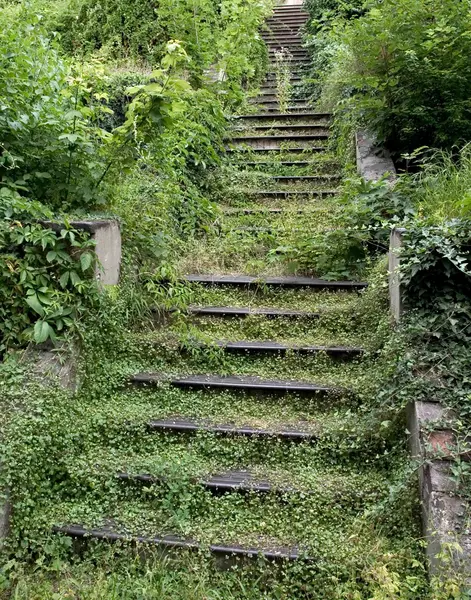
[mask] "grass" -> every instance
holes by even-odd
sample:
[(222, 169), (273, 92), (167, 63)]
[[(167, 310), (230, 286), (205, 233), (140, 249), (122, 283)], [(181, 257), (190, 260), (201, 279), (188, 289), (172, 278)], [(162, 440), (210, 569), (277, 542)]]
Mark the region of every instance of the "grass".
[(416, 174), (407, 177), (403, 183), (407, 194), (411, 194), (414, 203), (418, 208), (418, 212), (438, 223), (446, 221), (452, 218), (469, 216), (471, 209), (471, 145), (467, 144), (458, 152), (436, 151), (425, 160), (420, 171)]

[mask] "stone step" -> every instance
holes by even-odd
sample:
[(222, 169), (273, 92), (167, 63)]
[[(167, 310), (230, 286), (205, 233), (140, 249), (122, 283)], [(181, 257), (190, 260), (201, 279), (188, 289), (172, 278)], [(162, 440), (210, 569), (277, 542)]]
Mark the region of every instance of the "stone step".
[(240, 354), (238, 353), (275, 354), (285, 354), (288, 352), (305, 355), (314, 354), (325, 354), (332, 358), (352, 359), (360, 356), (364, 354), (363, 348), (338, 346), (322, 346), (285, 344), (274, 341), (259, 341), (247, 340), (234, 342), (223, 340), (215, 341), (216, 346), (222, 349), (226, 352)]
[(287, 441), (314, 441), (318, 436), (312, 432), (296, 429), (289, 427), (281, 427), (278, 429), (269, 429), (257, 428), (249, 426), (237, 426), (233, 424), (215, 424), (208, 421), (200, 420), (188, 419), (177, 417), (177, 418), (153, 420), (148, 423), (149, 429), (153, 431), (166, 431), (176, 433), (190, 433), (205, 432), (228, 436), (236, 436), (260, 438), (278, 438)]
[[(249, 167), (251, 168), (259, 166), (288, 167), (307, 167), (316, 164), (309, 161), (267, 161), (249, 161), (239, 164), (240, 168), (245, 168)], [(236, 165), (238, 163), (232, 163)]]
[(274, 46), (278, 48), (279, 47), (291, 48), (298, 49), (303, 49), (305, 48), (303, 40), (301, 36), (296, 34), (289, 35), (285, 34), (275, 35), (274, 33), (269, 35), (262, 35), (262, 38), (269, 49)]
[[(274, 486), (269, 480), (260, 480), (249, 471), (228, 471), (221, 474), (216, 474), (205, 478), (193, 480), (195, 483), (200, 485), (213, 494), (228, 493), (248, 493), (252, 492), (259, 493), (269, 493), (273, 492), (282, 493), (296, 493), (297, 489), (286, 486)], [(146, 485), (164, 485), (168, 480), (167, 478), (155, 476), (148, 474), (140, 474), (118, 473), (118, 478), (124, 481), (142, 483)]]
[(326, 151), (326, 146), (309, 146), (308, 148), (304, 147), (294, 147), (282, 149), (278, 147), (274, 148), (258, 148), (250, 147), (226, 148), (226, 153), (232, 153), (236, 152), (265, 153), (271, 154), (276, 153), (294, 153), (302, 155), (324, 152)]
[(239, 307), (215, 306), (210, 306), (200, 307), (192, 306), (187, 310), (191, 314), (197, 316), (235, 317), (241, 318), (251, 316), (261, 316), (269, 318), (318, 318), (320, 314), (300, 311), (296, 311), (284, 309)]
[(304, 199), (323, 198), (335, 196), (339, 193), (338, 190), (332, 189), (313, 189), (308, 191), (298, 190), (276, 190), (272, 191), (258, 190), (247, 192), (247, 196), (256, 197), (260, 199), (291, 199), (289, 198)]
[(299, 209), (269, 208), (263, 206), (258, 208), (225, 208), (223, 212), (227, 215), (277, 215), (290, 214), (295, 213), (301, 215), (313, 215), (318, 213), (310, 208), (309, 210), (303, 209)]
[[(265, 94), (261, 93), (256, 97), (250, 99), (250, 103), (263, 106), (267, 103), (275, 103), (278, 107), (279, 103), (279, 99), (278, 94)], [(288, 102), (300, 102), (305, 103), (307, 100), (307, 98), (291, 98)]]
[[(279, 98), (277, 97), (278, 91), (276, 88), (265, 86), (264, 88), (263, 84), (261, 87), (260, 85), (260, 91), (257, 97), (258, 98), (266, 99), (264, 98), (268, 96), (270, 100), (274, 98), (276, 100)], [(294, 88), (298, 87), (299, 86), (295, 85)]]
[(316, 175), (300, 176), (294, 175), (292, 176), (274, 176), (270, 178), (271, 181), (275, 181), (279, 183), (285, 183), (289, 184), (294, 183), (323, 182), (340, 181), (341, 177), (338, 175)]
[(178, 536), (168, 535), (160, 537), (139, 536), (116, 532), (109, 529), (91, 529), (76, 525), (63, 525), (53, 527), (53, 532), (76, 539), (84, 539), (99, 540), (107, 542), (125, 542), (135, 545), (149, 545), (164, 549), (203, 550), (209, 549), (212, 554), (226, 558), (235, 557), (255, 558), (261, 556), (268, 560), (275, 561), (280, 560), (287, 561), (306, 559), (305, 555), (296, 548), (289, 548), (283, 547), (266, 549), (262, 548), (246, 548), (234, 545), (212, 544), (208, 547), (191, 540), (187, 540)]
[[(300, 114), (305, 114), (311, 110), (312, 110), (312, 106), (306, 103), (302, 104), (291, 105), (287, 107), (287, 113), (285, 113), (289, 115)], [(268, 103), (264, 102), (255, 102), (254, 104), (258, 106), (262, 109), (267, 113), (273, 112), (271, 113), (279, 114), (279, 107), (278, 102), (272, 102)]]
[(264, 113), (257, 113), (244, 115), (240, 115), (234, 118), (241, 120), (271, 120), (276, 118), (278, 120), (301, 120), (306, 118), (321, 119), (328, 119), (330, 120), (332, 116), (331, 113), (311, 112), (290, 114), (288, 113), (273, 113), (268, 112)]
[(289, 26), (294, 27), (301, 29), (306, 23), (308, 20), (302, 17), (292, 16), (288, 16), (282, 19), (284, 20), (276, 19), (269, 19), (265, 22), (269, 27), (277, 25)]
[(275, 53), (283, 48), (286, 50), (288, 50), (293, 57), (301, 56), (303, 57), (308, 56), (308, 51), (304, 48), (300, 46), (285, 45), (277, 43), (272, 44), (268, 44), (269, 52), (269, 56)]
[[(329, 123), (307, 123), (303, 124), (289, 124), (251, 125), (249, 130), (256, 132), (274, 131), (285, 132), (295, 132), (292, 137), (296, 137), (298, 131), (309, 132), (307, 131), (315, 132), (319, 130), (323, 130), (328, 129)], [(237, 131), (243, 131), (247, 128), (238, 128)], [(239, 139), (238, 137), (233, 139)]]
[(344, 281), (329, 281), (316, 278), (297, 276), (265, 277), (264, 276), (256, 277), (244, 275), (238, 275), (190, 274), (184, 276), (184, 280), (190, 283), (197, 283), (205, 285), (247, 287), (254, 287), (265, 286), (296, 289), (309, 288), (314, 290), (347, 291), (357, 291), (365, 289), (368, 285), (366, 282)]
[(230, 139), (232, 144), (237, 143), (261, 143), (276, 142), (276, 143), (304, 141), (325, 140), (329, 139), (329, 133), (311, 133), (309, 134), (277, 135), (268, 135), (264, 136), (248, 135)]
[[(306, 99), (291, 98), (289, 101), (290, 102), (287, 113), (291, 112), (293, 109), (300, 108), (307, 109), (312, 111), (312, 107), (307, 103)], [(258, 104), (264, 107), (265, 111), (271, 107), (274, 108), (276, 112), (279, 112), (279, 104), (278, 100), (269, 100), (265, 99), (262, 101), (257, 101), (257, 99), (250, 99), (254, 101), (252, 103)]]
[[(274, 76), (267, 77), (264, 81), (261, 86), (261, 89), (269, 87), (273, 88), (273, 85), (276, 85), (276, 74), (272, 75)], [(303, 80), (302, 76), (298, 75), (290, 75), (290, 81), (291, 83), (295, 83), (296, 85), (300, 84), (297, 82), (302, 82)]]
[[(290, 393), (314, 395), (323, 394), (336, 394), (340, 393), (344, 390), (311, 382), (283, 380), (267, 380), (259, 377), (247, 376), (190, 375), (183, 377), (179, 377), (169, 380), (172, 386), (187, 389), (216, 389), (250, 391), (261, 391), (259, 392), (282, 394)], [(165, 381), (160, 374), (153, 374), (141, 373), (134, 376), (131, 380), (132, 384), (140, 386), (149, 386), (158, 385)]]

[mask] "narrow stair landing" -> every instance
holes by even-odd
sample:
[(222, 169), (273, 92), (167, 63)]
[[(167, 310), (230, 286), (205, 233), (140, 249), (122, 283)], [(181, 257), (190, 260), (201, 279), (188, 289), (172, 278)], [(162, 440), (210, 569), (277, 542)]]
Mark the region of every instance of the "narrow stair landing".
[[(140, 333), (140, 345), (149, 353), (124, 380), (112, 400), (127, 406), (128, 416), (117, 423), (111, 406), (109, 431), (101, 432), (103, 439), (83, 460), (90, 464), (91, 480), (77, 481), (88, 501), (84, 504), (66, 499), (56, 507), (54, 532), (72, 538), (155, 546), (173, 550), (208, 551), (224, 560), (233, 557), (264, 558), (270, 561), (310, 561), (324, 565), (341, 565), (361, 546), (366, 554), (378, 544), (373, 528), (357, 536), (358, 517), (389, 494), (390, 483), (374, 462), (384, 451), (380, 437), (364, 452), (355, 446), (358, 419), (362, 418), (358, 384), (371, 358), (367, 338), (357, 333), (359, 302), (368, 285), (365, 281), (331, 280), (303, 275), (292, 276), (287, 268), (273, 267), (268, 257), (291, 236), (325, 230), (339, 205), (337, 197), (340, 181), (337, 159), (328, 150), (330, 115), (317, 112), (302, 95), (303, 66), (310, 62), (300, 34), (308, 14), (299, 6), (277, 7), (262, 33), (272, 62), (258, 96), (251, 100), (253, 112), (234, 118), (221, 177), (221, 210), (217, 225), (176, 265), (193, 297), (185, 313), (191, 324), (191, 335), (185, 337), (175, 324), (182, 310), (169, 311), (165, 328)], [(291, 79), (296, 92), (284, 113), (277, 99), (275, 53), (284, 47), (291, 52)], [(102, 510), (94, 490), (110, 475), (120, 490), (120, 498)], [(173, 488), (171, 505), (162, 502), (162, 489)], [(350, 463), (345, 467), (345, 455), (351, 452)]]

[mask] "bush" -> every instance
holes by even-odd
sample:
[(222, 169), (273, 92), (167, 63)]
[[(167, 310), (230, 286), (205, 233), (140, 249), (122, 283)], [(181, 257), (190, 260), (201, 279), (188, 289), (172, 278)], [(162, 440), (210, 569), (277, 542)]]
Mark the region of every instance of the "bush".
[(1, 29), (0, 34), (0, 187), (5, 186), (18, 190), (57, 209), (87, 208), (101, 202), (95, 185), (103, 168), (100, 153), (100, 144), (103, 134), (102, 130), (92, 125), (90, 118), (93, 118), (92, 91), (85, 86), (82, 79), (73, 73), (69, 65), (60, 57), (53, 41), (47, 35), (38, 17), (24, 10), (20, 19)]
[(333, 74), (326, 76), (327, 87), (337, 88), (337, 98), (348, 95), (355, 114), (376, 131), (381, 141), (385, 142), (397, 155), (424, 146), (449, 148), (471, 138), (471, 120), (469, 116), (471, 105), (471, 65), (469, 58), (471, 51), (471, 12), (469, 1), (457, 2), (453, 0), (385, 0), (373, 7), (363, 17), (350, 22), (337, 23), (333, 35), (338, 47)]

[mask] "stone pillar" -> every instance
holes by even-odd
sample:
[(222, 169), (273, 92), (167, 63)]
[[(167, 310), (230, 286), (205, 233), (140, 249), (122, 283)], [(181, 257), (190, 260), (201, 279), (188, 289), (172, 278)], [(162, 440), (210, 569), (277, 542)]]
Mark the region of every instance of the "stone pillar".
[[(468, 529), (467, 519), (470, 509), (469, 502), (457, 495), (458, 487), (451, 470), (450, 451), (457, 443), (452, 429), (433, 429), (435, 423), (439, 428), (443, 422), (455, 418), (454, 413), (435, 402), (426, 402), (418, 401), (410, 404), (408, 408), (407, 422), (410, 435), (410, 447), (413, 458), (418, 461), (419, 484), (422, 518), (429, 572), (431, 577), (461, 576), (465, 581), (471, 572), (471, 536)], [(449, 560), (443, 558), (448, 554)]]
[(102, 286), (111, 285), (117, 285), (119, 282), (122, 247), (121, 240), (120, 223), (116, 220), (101, 220), (91, 221), (72, 221), (70, 225), (76, 229), (82, 229), (90, 233), (91, 237), (95, 242), (95, 250), (98, 260), (98, 264), (95, 274), (97, 279)]

